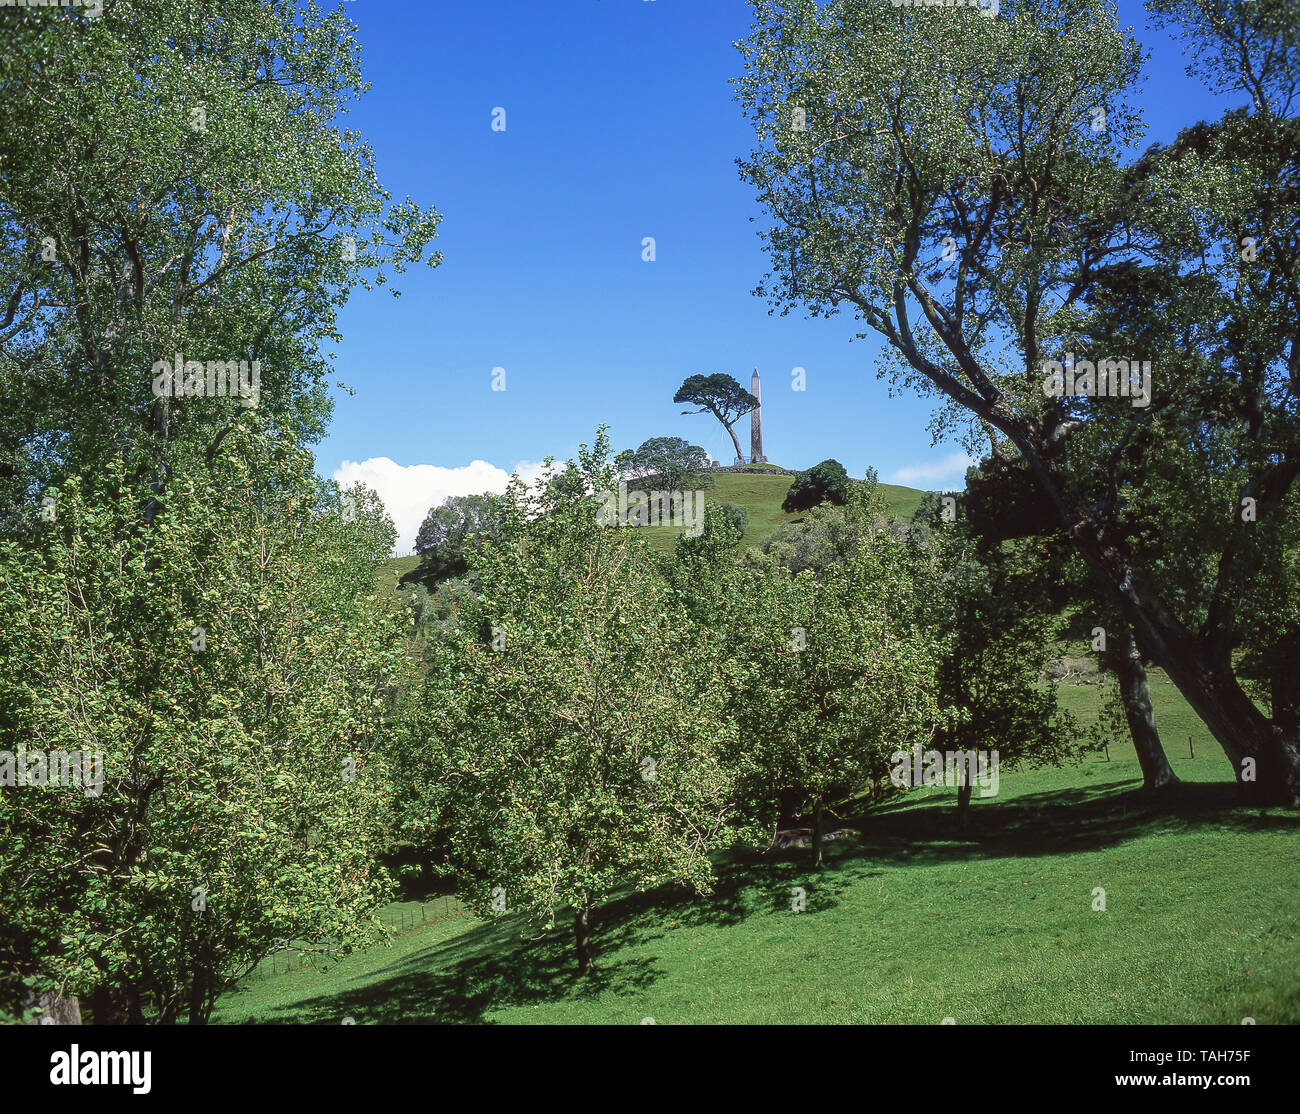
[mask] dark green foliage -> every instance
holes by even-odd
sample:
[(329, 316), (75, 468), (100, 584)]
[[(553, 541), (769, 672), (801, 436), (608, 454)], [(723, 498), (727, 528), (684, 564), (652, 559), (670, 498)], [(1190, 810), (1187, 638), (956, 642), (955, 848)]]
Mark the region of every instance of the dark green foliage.
[(847, 502), (850, 482), (847, 472), (839, 462), (833, 459), (826, 459), (808, 470), (798, 473), (783, 503), (783, 510), (789, 513), (805, 510), (823, 503), (843, 505)]
[(819, 576), (832, 565), (845, 563), (862, 541), (856, 522), (841, 507), (826, 505), (811, 508), (802, 519), (780, 524), (763, 546), (763, 552), (779, 564), (795, 573), (810, 569)]
[(620, 474), (630, 479), (655, 479), (654, 487), (665, 490), (700, 489), (713, 487), (713, 477), (707, 473), (711, 458), (706, 450), (679, 437), (656, 437), (644, 441), (639, 448), (625, 450), (616, 456), (614, 463)]
[(676, 548), (677, 558), (687, 567), (697, 570), (701, 562), (707, 565), (732, 557), (739, 545), (748, 521), (748, 511), (737, 503), (718, 503), (710, 502), (705, 505), (703, 524), (699, 535), (682, 534), (677, 538)]
[[(420, 565), (403, 579), (403, 583), (418, 582), (430, 587), (448, 578), (464, 576), (467, 570), (466, 548), (474, 537), (491, 533), (502, 519), (500, 497), (489, 494), (448, 496), (440, 506), (430, 510), (417, 535), (415, 549), (422, 559)], [(562, 473), (554, 482), (557, 493), (566, 493), (567, 476)]]
[(725, 522), (733, 529), (738, 537), (742, 534), (748, 523), (748, 510), (743, 506), (733, 502), (723, 502), (718, 505)]

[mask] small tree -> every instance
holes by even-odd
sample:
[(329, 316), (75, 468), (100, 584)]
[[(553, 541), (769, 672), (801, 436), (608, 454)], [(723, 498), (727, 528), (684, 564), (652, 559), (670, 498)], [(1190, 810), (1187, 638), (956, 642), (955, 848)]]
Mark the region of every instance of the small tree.
[(839, 462), (833, 459), (827, 459), (809, 469), (797, 474), (782, 504), (782, 509), (788, 513), (802, 511), (823, 503), (843, 505), (848, 501), (850, 482), (847, 472)]
[[(558, 499), (544, 478), (530, 496), (516, 480), (508, 493), (510, 516), (506, 529), (468, 557), (481, 588), (448, 638), (435, 647), (427, 689), (412, 717), (408, 751), (412, 797), (402, 808), (413, 840), (450, 831), (446, 868), (454, 874), (468, 904), (483, 915), (518, 910), (553, 924), (558, 910), (572, 908), (578, 972), (592, 967), (591, 912), (617, 889), (645, 890), (672, 881), (707, 893), (713, 876), (708, 854), (725, 843), (732, 814), (729, 776), (721, 759), (731, 728), (723, 712), (723, 691), (706, 637), (671, 593), (659, 556), (627, 530), (603, 528), (595, 501)], [(592, 450), (583, 447), (579, 464), (589, 490), (607, 490), (614, 481), (603, 430)]]
[(90, 996), (96, 1019), (204, 1023), (223, 989), (287, 940), (310, 940), (333, 951), (366, 938), (388, 886), (376, 859), (384, 844), (389, 788), (380, 742), (392, 682), (402, 668), (399, 618), (382, 604), (380, 573), (395, 534), (375, 496), (358, 489), (346, 498), (314, 477), (312, 457), (280, 435), (262, 440), (235, 428), (210, 472), (173, 468), (166, 501), (149, 524), (142, 513), (153, 493), (133, 459), (63, 484), (39, 550), (0, 543), (0, 750), (67, 759), (101, 772), (98, 790), (40, 783), (0, 789), (0, 871), (19, 970), (38, 990)]
[(626, 450), (615, 457), (615, 466), (625, 477), (638, 479), (655, 476), (665, 490), (681, 490), (688, 486), (701, 489), (713, 486), (713, 477), (707, 473), (710, 459), (706, 450), (679, 437), (656, 437), (644, 441), (639, 448)]
[(464, 575), (467, 569), (466, 550), (475, 536), (490, 533), (504, 517), (500, 497), (490, 494), (448, 496), (440, 506), (431, 509), (417, 533), (415, 548), (421, 559), (420, 565), (408, 578), (432, 587), (443, 580)]
[(685, 379), (673, 398), (675, 403), (687, 403), (697, 405), (699, 410), (683, 411), (684, 414), (710, 412), (719, 420), (730, 436), (735, 447), (737, 464), (745, 464), (740, 442), (733, 427), (736, 420), (760, 406), (758, 398), (744, 388), (729, 374), (715, 373), (705, 376), (698, 373)]
[(927, 604), (920, 616), (943, 647), (937, 670), (938, 699), (957, 714), (935, 735), (935, 749), (957, 756), (957, 770), (965, 772), (957, 787), (959, 827), (967, 827), (975, 769), (960, 759), (980, 751), (997, 752), (999, 767), (1060, 765), (1088, 749), (1089, 741), (1072, 716), (1058, 705), (1058, 688), (1046, 679), (1046, 668), (1055, 652), (1054, 634), (1060, 618), (1050, 594), (1058, 563), (1043, 560), (1033, 541), (980, 545), (961, 524), (936, 522), (930, 530), (920, 523), (938, 502), (931, 496), (918, 512), (918, 527), (908, 535)]
[(824, 505), (811, 507), (801, 519), (780, 523), (763, 545), (763, 552), (774, 561), (796, 573), (809, 569), (819, 576), (830, 566), (847, 561), (861, 541), (854, 522), (842, 506)]
[(827, 566), (820, 580), (808, 571), (795, 575), (772, 562), (746, 572), (742, 590), (729, 594), (733, 666), (740, 678), (733, 709), (739, 725), (741, 753), (735, 759), (744, 813), (771, 826), (788, 810), (798, 809), (811, 818), (813, 865), (821, 865), (823, 816), (827, 807), (886, 774), (892, 753), (929, 740), (947, 715), (935, 697), (937, 664), (942, 660), (943, 639), (923, 618), (925, 581), (917, 578), (906, 544), (884, 521), (883, 504), (870, 484), (854, 491), (855, 535), (861, 540), (844, 563)]

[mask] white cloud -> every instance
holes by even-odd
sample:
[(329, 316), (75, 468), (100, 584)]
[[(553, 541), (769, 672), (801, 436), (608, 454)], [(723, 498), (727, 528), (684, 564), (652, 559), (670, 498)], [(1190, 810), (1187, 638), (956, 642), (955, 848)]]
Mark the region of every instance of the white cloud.
[[(407, 555), (412, 552), (418, 529), (431, 507), (438, 505), (448, 496), (490, 492), (499, 493), (505, 490), (511, 473), (479, 459), (460, 467), (444, 467), (428, 464), (400, 465), (385, 456), (360, 462), (344, 461), (332, 476), (344, 489), (359, 482), (378, 493), (396, 526), (398, 535), (394, 550), (395, 555)], [(540, 463), (522, 462), (515, 469), (529, 485), (543, 471)]]
[(964, 452), (954, 452), (936, 461), (901, 467), (885, 478), (887, 482), (908, 486), (928, 486), (932, 489), (961, 486), (964, 482), (966, 469), (977, 461)]

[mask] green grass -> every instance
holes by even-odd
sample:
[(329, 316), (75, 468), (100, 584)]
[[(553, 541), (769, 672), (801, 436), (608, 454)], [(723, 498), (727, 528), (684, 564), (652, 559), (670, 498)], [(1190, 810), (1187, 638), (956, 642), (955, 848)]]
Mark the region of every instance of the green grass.
[[(736, 503), (746, 508), (749, 518), (741, 543), (742, 547), (759, 547), (782, 522), (799, 520), (802, 514), (787, 514), (780, 508), (794, 477), (782, 474), (722, 473), (715, 476), (715, 487), (706, 491), (706, 501)], [(925, 494), (920, 490), (882, 483), (879, 487), (889, 512), (897, 516), (910, 519)], [(673, 526), (644, 527), (644, 534), (655, 548), (666, 550), (674, 546), (681, 528)]]
[[(861, 839), (828, 844), (829, 868), (810, 872), (802, 852), (733, 855), (720, 862), (718, 889), (707, 897), (666, 890), (611, 901), (596, 916), (598, 972), (586, 981), (574, 976), (568, 932), (545, 933), (515, 916), (481, 922), (467, 915), (418, 929), (349, 957), (327, 972), (304, 971), (254, 979), (222, 999), (216, 1020), (223, 1022), (355, 1022), (640, 1023), (918, 1023), (1171, 1023), (1300, 1023), (1300, 874), (1295, 841), (1300, 815), (1238, 806), (1227, 761), (1171, 687), (1157, 683), (1152, 690), (1171, 763), (1186, 785), (1173, 802), (1152, 805), (1140, 795), (1137, 760), (1127, 738), (1072, 768), (1004, 772), (998, 797), (973, 803), (970, 832), (956, 831), (952, 789), (918, 789), (858, 819)], [(1100, 688), (1065, 684), (1062, 699), (1080, 715), (1095, 714)], [(807, 911), (791, 912), (791, 888), (806, 890)], [(1092, 910), (1096, 886), (1106, 889), (1106, 911)], [(1197, 758), (1187, 757), (1186, 734), (1194, 735)]]
[[(738, 503), (747, 509), (749, 518), (741, 545), (759, 547), (779, 524), (786, 521), (797, 521), (802, 515), (784, 513), (780, 507), (794, 478), (783, 474), (723, 473), (716, 476), (716, 487), (707, 490), (706, 501)], [(879, 487), (889, 512), (900, 518), (911, 519), (925, 493), (917, 489), (881, 483)], [(681, 529), (674, 526), (645, 527), (643, 533), (652, 546), (661, 550), (671, 550)], [(394, 592), (400, 578), (417, 567), (419, 559), (416, 555), (390, 559), (385, 563), (392, 572)]]

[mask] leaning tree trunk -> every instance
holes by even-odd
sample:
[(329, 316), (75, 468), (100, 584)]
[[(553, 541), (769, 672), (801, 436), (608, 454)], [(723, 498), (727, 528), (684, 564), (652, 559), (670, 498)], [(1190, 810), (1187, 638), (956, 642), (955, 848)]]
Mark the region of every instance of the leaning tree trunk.
[(1300, 807), (1300, 732), (1272, 723), (1243, 691), (1232, 668), (1230, 647), (1221, 639), (1213, 642), (1192, 632), (1172, 615), (1141, 575), (1121, 553), (1089, 531), (1089, 524), (1079, 523), (1073, 530), (1075, 541), (1099, 584), (1112, 595), (1144, 654), (1163, 669), (1227, 754), (1244, 797), (1256, 803)]
[(1129, 625), (1141, 651), (1164, 670), (1228, 755), (1244, 797), (1258, 803), (1300, 807), (1300, 731), (1272, 723), (1242, 691), (1232, 666), (1229, 633), (1222, 624), (1213, 627), (1211, 636), (1196, 635), (1171, 613), (1131, 560), (1104, 536), (1104, 527), (1076, 500), (1070, 498), (1057, 465), (1047, 459), (1044, 442), (1036, 430), (1017, 420), (1002, 401), (988, 403), (986, 417), (1012, 440), (1023, 453), (1041, 489), (1100, 588), (1112, 599)]
[(589, 907), (582, 906), (575, 913), (575, 941), (579, 975), (587, 975), (593, 969), (593, 953), (589, 919), (590, 915)]
[(1136, 602), (1131, 612), (1135, 620), (1135, 632), (1142, 638), (1151, 658), (1161, 666), (1216, 739), (1232, 763), (1239, 786), (1247, 798), (1261, 805), (1274, 804), (1300, 808), (1300, 733), (1274, 725), (1242, 690), (1232, 669), (1229, 652), (1216, 650), (1180, 627), (1171, 632), (1162, 622), (1161, 607), (1150, 608), (1145, 592), (1130, 588)]
[(745, 461), (742, 449), (741, 444), (732, 426), (723, 422), (724, 426), (731, 437), (736, 452), (738, 465), (744, 465)]
[(1122, 626), (1120, 643), (1112, 657), (1112, 663), (1118, 677), (1120, 698), (1144, 778), (1144, 791), (1156, 791), (1177, 786), (1179, 781), (1168, 760), (1159, 738), (1144, 663), (1130, 627), (1125, 622)]

